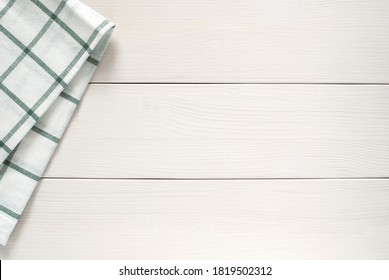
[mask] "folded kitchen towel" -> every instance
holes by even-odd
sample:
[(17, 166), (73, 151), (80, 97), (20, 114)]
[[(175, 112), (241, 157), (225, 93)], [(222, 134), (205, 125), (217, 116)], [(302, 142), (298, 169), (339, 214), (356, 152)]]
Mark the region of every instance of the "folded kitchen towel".
[(0, 244), (5, 245), (54, 151), (107, 46), (114, 24), (99, 14), (77, 0), (0, 0)]

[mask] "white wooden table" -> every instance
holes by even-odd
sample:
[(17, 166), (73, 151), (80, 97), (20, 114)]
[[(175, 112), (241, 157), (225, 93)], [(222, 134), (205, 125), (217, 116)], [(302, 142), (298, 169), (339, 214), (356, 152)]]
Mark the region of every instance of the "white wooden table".
[(239, 0), (89, 0), (85, 2), (117, 24), (112, 43), (58, 149), (7, 247), (0, 249), (1, 259), (213, 259), (269, 258), (274, 259), (389, 259), (389, 0), (351, 0)]

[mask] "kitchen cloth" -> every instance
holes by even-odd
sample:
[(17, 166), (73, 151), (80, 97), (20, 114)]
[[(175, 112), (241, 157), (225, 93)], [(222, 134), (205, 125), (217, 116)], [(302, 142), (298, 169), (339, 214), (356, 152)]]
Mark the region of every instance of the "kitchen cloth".
[(114, 28), (114, 24), (87, 6), (77, 0), (62, 1), (58, 0), (0, 0), (0, 244), (6, 244), (28, 201), (43, 173), (69, 121), (105, 51)]

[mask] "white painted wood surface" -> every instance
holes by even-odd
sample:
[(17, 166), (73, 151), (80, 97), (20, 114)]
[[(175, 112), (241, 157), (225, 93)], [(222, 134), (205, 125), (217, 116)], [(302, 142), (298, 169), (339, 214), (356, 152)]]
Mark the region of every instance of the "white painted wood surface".
[(46, 173), (46, 177), (114, 178), (323, 178), (346, 177), (389, 177), (389, 86), (279, 85), (91, 85), (61, 144), (57, 153)]
[(93, 81), (108, 82), (260, 82), (369, 83), (389, 83), (389, 0), (282, 0), (278, 1), (266, 0), (167, 0), (160, 1), (150, 0), (85, 0), (87, 4), (101, 12), (117, 24), (112, 44), (100, 68), (95, 76)]
[(172, 180), (53, 180), (45, 179), (40, 185), (17, 229), (8, 246), (0, 251), (0, 258), (43, 259), (210, 259), (270, 259), (300, 258), (315, 259), (389, 259), (389, 180)]
[(244, 258), (305, 259), (389, 259), (389, 160), (389, 84), (389, 67), (389, 0), (279, 0), (160, 0), (83, 0), (90, 6), (117, 23), (111, 44), (57, 152), (8, 245), (0, 250), (0, 259), (239, 259)]

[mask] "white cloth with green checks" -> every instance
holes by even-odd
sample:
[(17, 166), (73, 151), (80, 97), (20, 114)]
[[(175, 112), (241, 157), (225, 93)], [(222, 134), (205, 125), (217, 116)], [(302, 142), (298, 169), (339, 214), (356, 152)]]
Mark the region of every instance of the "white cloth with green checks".
[(0, 244), (6, 244), (30, 197), (53, 153), (106, 48), (114, 26), (110, 21), (77, 0), (0, 0)]

